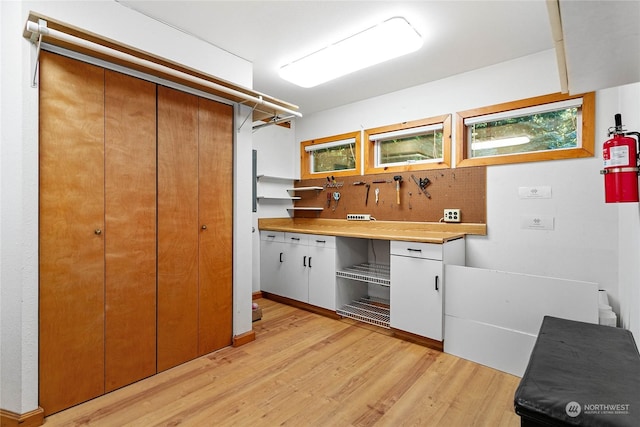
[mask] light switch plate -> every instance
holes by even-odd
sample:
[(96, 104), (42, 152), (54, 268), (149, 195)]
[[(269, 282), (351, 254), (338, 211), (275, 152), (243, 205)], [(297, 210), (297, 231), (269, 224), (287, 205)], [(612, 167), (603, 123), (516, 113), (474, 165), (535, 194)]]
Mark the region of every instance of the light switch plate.
[(555, 218), (553, 216), (541, 215), (523, 215), (521, 218), (521, 229), (542, 230), (554, 230), (554, 222)]
[(530, 187), (519, 187), (518, 189), (519, 199), (548, 199), (552, 197), (552, 192), (550, 186), (532, 186)]

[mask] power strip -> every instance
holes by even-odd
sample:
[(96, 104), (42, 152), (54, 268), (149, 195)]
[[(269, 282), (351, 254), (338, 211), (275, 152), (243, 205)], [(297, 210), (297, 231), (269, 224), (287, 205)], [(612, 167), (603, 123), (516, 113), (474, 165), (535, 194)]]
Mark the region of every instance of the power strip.
[(347, 214), (347, 220), (364, 221), (370, 221), (371, 219), (371, 215), (369, 214)]

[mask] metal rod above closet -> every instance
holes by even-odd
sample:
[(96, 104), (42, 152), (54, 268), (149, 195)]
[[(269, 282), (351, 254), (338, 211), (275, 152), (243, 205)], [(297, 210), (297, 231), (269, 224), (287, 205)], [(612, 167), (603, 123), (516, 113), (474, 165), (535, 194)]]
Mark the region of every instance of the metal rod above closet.
[(271, 110), (277, 114), (282, 113), (297, 117), (302, 117), (302, 113), (264, 99), (260, 94), (256, 96), (207, 80), (143, 58), (89, 41), (49, 27), (44, 19), (38, 22), (26, 21), (26, 31), (42, 40), (42, 37), (49, 38), (119, 60), (129, 63), (173, 77), (182, 81), (191, 83), (239, 99), (243, 102), (251, 103)]

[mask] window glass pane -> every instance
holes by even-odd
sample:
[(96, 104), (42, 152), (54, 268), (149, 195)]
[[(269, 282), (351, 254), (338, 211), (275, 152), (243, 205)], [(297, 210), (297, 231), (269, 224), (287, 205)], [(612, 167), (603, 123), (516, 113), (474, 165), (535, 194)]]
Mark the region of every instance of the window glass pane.
[(427, 132), (423, 134), (394, 139), (379, 141), (376, 142), (377, 159), (376, 166), (386, 166), (401, 163), (424, 163), (434, 161), (441, 161), (443, 157), (443, 132), (441, 129)]
[(580, 107), (572, 107), (558, 110), (477, 123), (467, 126), (470, 156), (471, 157), (481, 157), (562, 149), (579, 147), (579, 138), (578, 131), (581, 127)]
[(355, 143), (348, 143), (348, 144), (321, 149), (317, 149), (311, 152), (311, 172), (316, 173), (346, 170), (353, 170), (356, 168)]

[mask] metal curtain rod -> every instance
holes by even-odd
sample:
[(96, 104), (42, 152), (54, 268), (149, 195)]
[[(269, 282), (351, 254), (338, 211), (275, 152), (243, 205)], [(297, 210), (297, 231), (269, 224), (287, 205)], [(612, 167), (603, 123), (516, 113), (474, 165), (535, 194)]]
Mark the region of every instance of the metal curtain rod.
[(171, 68), (151, 61), (147, 60), (110, 48), (65, 33), (46, 26), (46, 20), (43, 25), (31, 21), (27, 21), (27, 30), (34, 34), (52, 38), (96, 52), (141, 66), (199, 85), (242, 99), (246, 101), (267, 107), (280, 112), (289, 114), (298, 117), (302, 117), (301, 113), (263, 99), (262, 96), (258, 97), (247, 94), (242, 92)]

